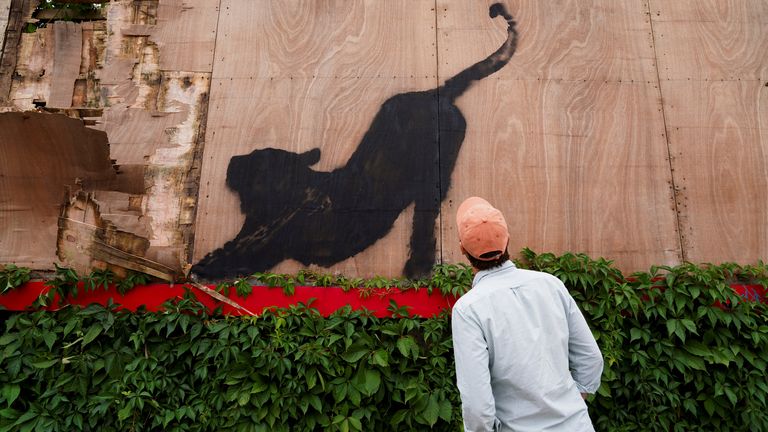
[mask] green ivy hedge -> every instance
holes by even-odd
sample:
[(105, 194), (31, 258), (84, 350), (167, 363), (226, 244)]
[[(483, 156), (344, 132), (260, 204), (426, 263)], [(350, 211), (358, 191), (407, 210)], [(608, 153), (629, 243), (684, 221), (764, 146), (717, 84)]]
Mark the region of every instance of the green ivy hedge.
[[(455, 383), (449, 315), (428, 319), (408, 317), (407, 308), (392, 304), (393, 318), (379, 319), (366, 312), (344, 309), (325, 319), (309, 304), (269, 312), (257, 317), (223, 317), (210, 314), (191, 296), (167, 306), (164, 313), (129, 313), (94, 305), (83, 309), (67, 307), (57, 312), (6, 313), (0, 343), (0, 431), (145, 430), (364, 431), (461, 430), (460, 405)], [(735, 265), (659, 267), (627, 279), (608, 262), (572, 253), (559, 256), (524, 251), (519, 266), (552, 272), (564, 281), (584, 312), (607, 360), (602, 385), (587, 405), (598, 431), (768, 431), (766, 360), (768, 356), (768, 327), (765, 304), (743, 301), (728, 285), (737, 282), (768, 285), (768, 270), (762, 263), (753, 267)], [(446, 287), (469, 286), (469, 273), (443, 270)]]

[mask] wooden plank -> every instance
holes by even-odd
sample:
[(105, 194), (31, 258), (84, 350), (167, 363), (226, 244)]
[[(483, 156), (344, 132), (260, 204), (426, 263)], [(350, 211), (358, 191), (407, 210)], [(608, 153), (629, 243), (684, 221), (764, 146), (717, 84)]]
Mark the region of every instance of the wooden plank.
[(193, 2), (182, 0), (165, 0), (158, 3), (156, 24), (151, 37), (158, 46), (160, 53), (160, 69), (165, 70), (171, 70), (193, 72), (205, 72), (210, 73), (212, 69), (218, 14), (219, 0), (197, 0)]
[(75, 81), (79, 78), (82, 55), (82, 26), (73, 22), (58, 21), (51, 24), (54, 45), (52, 77), (50, 83), (50, 94), (45, 107), (60, 108), (68, 108), (72, 106)]
[(756, 0), (739, 1), (670, 2), (652, 1), (651, 6), (669, 139), (683, 240), (685, 259), (696, 262), (712, 262), (733, 261), (748, 263), (764, 258), (768, 252), (768, 206), (765, 201), (765, 191), (768, 184), (767, 155), (768, 139), (763, 132), (768, 125), (766, 80), (768, 73), (768, 2)]
[[(233, 156), (246, 155), (257, 149), (275, 148), (298, 153), (320, 148), (319, 161), (310, 168), (321, 174), (348, 166), (383, 103), (392, 96), (406, 92), (434, 89), (436, 80), (434, 49), (434, 3), (430, 1), (302, 1), (289, 3), (263, 0), (248, 2), (222, 1), (202, 175), (193, 262), (220, 248), (237, 235), (245, 221), (237, 195), (225, 185), (227, 169)], [(364, 276), (401, 274), (407, 257), (414, 211), (412, 205), (403, 204), (369, 211), (390, 214), (392, 228), (384, 233), (375, 233), (364, 251), (347, 259), (336, 256), (320, 269)], [(263, 184), (280, 183), (281, 167), (276, 166), (268, 173), (254, 169), (253, 178), (263, 178)], [(289, 257), (270, 269), (289, 272), (307, 265)], [(351, 244), (350, 234), (355, 228), (349, 226), (349, 233), (342, 232), (330, 242)], [(350, 178), (337, 184), (338, 191), (357, 180)], [(435, 142), (406, 143), (415, 146), (434, 146)], [(387, 191), (386, 196), (405, 195), (406, 191)], [(322, 233), (308, 234), (307, 241), (315, 241)], [(404, 143), (392, 142), (393, 148)]]
[[(503, 210), (512, 229), (511, 254), (525, 247), (547, 252), (581, 252), (613, 259), (622, 270), (645, 270), (652, 264), (674, 264), (681, 260), (664, 128), (653, 57), (650, 23), (640, 1), (597, 2), (509, 2), (509, 9), (517, 19), (520, 36), (518, 50), (508, 65), (468, 90), (457, 102), (467, 118), (467, 134), (453, 179), (448, 201), (443, 207), (443, 259), (448, 262), (463, 261), (456, 236), (455, 211), (461, 201), (471, 195), (482, 195)], [(464, 20), (479, 23), (491, 2), (468, 2), (444, 0), (438, 2), (438, 26), (441, 82), (457, 71), (467, 51), (477, 58), (492, 51), (500, 42), (499, 28), (482, 32), (458, 24)]]

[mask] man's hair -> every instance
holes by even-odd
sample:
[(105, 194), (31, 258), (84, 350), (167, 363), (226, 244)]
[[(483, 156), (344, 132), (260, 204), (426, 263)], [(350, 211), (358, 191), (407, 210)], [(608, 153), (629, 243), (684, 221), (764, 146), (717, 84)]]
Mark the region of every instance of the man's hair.
[(503, 253), (497, 258), (489, 261), (480, 260), (472, 256), (468, 253), (465, 253), (465, 255), (473, 267), (479, 270), (487, 270), (495, 268), (500, 266), (510, 259), (510, 255), (509, 257), (508, 249), (505, 249)]

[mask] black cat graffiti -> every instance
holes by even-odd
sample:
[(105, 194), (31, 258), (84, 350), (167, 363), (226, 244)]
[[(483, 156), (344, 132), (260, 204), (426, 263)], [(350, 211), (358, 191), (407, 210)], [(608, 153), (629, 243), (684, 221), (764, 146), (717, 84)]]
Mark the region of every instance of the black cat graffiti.
[(429, 274), (434, 263), (436, 247), (435, 228), (441, 203), (446, 197), (454, 167), (465, 136), (466, 121), (455, 102), (473, 83), (494, 73), (507, 64), (516, 50), (517, 34), (513, 17), (498, 3), (490, 7), (490, 17), (502, 16), (508, 23), (507, 38), (500, 48), (488, 57), (447, 80), (443, 86), (427, 91), (398, 94), (384, 102), (358, 147), (345, 166), (329, 172), (317, 171), (309, 168), (320, 160), (320, 150), (316, 149), (300, 154), (272, 148), (256, 150), (247, 155), (233, 156), (228, 167), (226, 185), (238, 194), (245, 219), (242, 228), (235, 238), (206, 256), (192, 268), (193, 274), (206, 279), (237, 276), (267, 270), (284, 260), (291, 258), (305, 265), (315, 264), (327, 267), (360, 253), (388, 233), (399, 215), (410, 205), (415, 204), (409, 255), (403, 273), (410, 278)]

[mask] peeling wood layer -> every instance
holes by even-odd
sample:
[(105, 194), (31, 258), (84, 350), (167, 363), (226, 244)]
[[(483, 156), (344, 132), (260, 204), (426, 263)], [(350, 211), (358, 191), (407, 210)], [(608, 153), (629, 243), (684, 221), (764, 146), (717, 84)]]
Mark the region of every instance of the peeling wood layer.
[(108, 144), (105, 133), (84, 127), (82, 122), (65, 116), (31, 112), (0, 112), (0, 141), (3, 146), (0, 156), (0, 228), (0, 262), (11, 262), (36, 268), (50, 268), (55, 260), (56, 229), (60, 203), (68, 190), (89, 189), (103, 187), (117, 188), (118, 177), (124, 176), (110, 161)]
[[(140, 271), (168, 280), (182, 273), (187, 264), (199, 177), (199, 158), (210, 84), (210, 70), (191, 71), (162, 68), (164, 37), (175, 32), (180, 12), (205, 14), (179, 1), (169, 1), (161, 8), (157, 0), (130, 1), (122, 0), (104, 4), (104, 21), (79, 22), (54, 22), (36, 32), (22, 36), (8, 110), (23, 111), (42, 110), (79, 119), (88, 128), (105, 134), (113, 169), (116, 178), (77, 186), (91, 193), (82, 196), (76, 187), (63, 208), (56, 235), (31, 255), (39, 255), (33, 267), (50, 268), (54, 259), (50, 254), (58, 247), (60, 261), (85, 272), (93, 268), (129, 269)], [(1, 260), (12, 262), (29, 251), (11, 250)], [(86, 228), (76, 224), (77, 217), (87, 217), (93, 222)], [(48, 184), (57, 193), (59, 205), (64, 193), (60, 185)], [(144, 238), (145, 247), (137, 249), (128, 243)], [(212, 61), (212, 36), (205, 36), (211, 39), (209, 65)], [(175, 34), (173, 39), (192, 37)], [(199, 27), (188, 31), (200, 32)]]
[(2, 48), (4, 43), (6, 30), (8, 24), (11, 4), (11, 0), (0, 0), (0, 59), (2, 56)]
[(173, 270), (163, 265), (144, 258), (150, 245), (149, 239), (117, 229), (115, 224), (103, 218), (98, 203), (93, 199), (93, 194), (79, 191), (70, 198), (62, 207), (58, 223), (57, 254), (60, 259), (81, 274), (86, 274), (93, 269), (108, 269), (123, 277), (126, 269), (145, 273), (167, 281), (172, 281), (177, 277)]
[(18, 53), (23, 27), (28, 19), (31, 15), (37, 3), (35, 0), (10, 0), (7, 26), (4, 30), (4, 38), (0, 55), (0, 106), (5, 105), (9, 99), (12, 80), (14, 76), (17, 62)]

